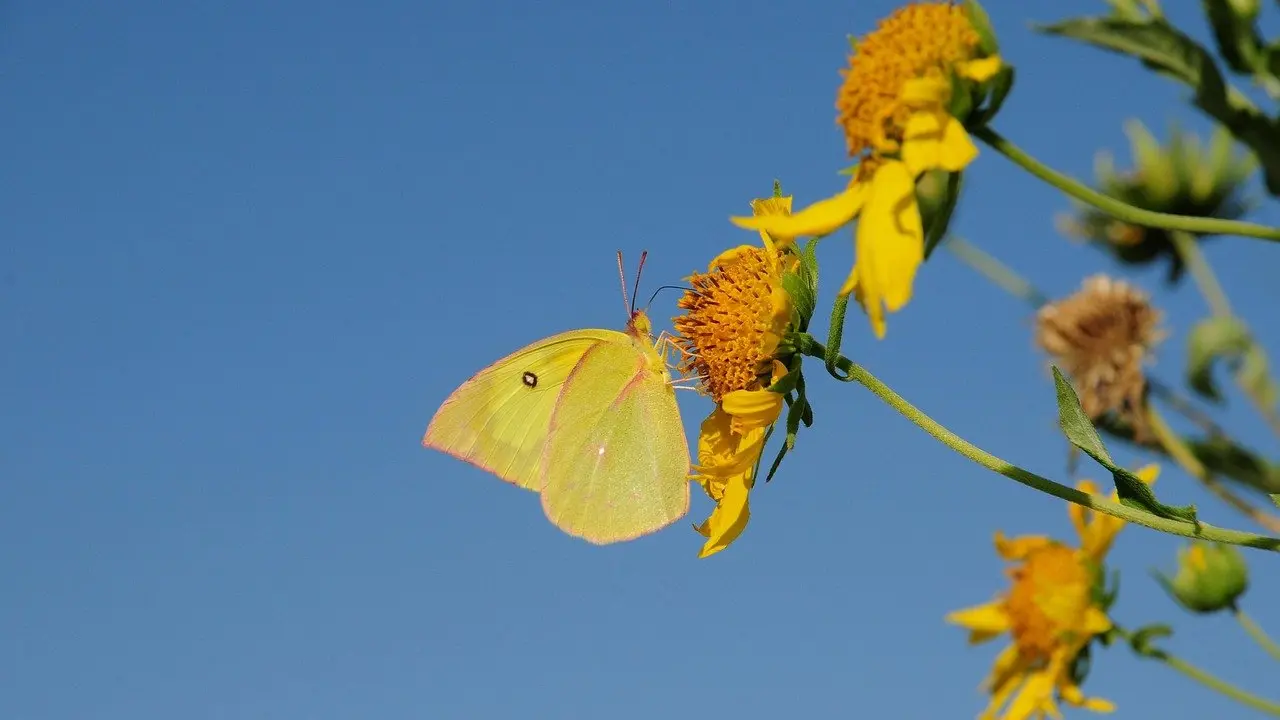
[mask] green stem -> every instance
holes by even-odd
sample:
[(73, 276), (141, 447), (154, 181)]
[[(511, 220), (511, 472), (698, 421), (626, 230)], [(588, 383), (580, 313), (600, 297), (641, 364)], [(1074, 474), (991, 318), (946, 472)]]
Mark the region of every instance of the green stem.
[(1280, 533), (1280, 519), (1262, 510), (1224, 486), (1200, 460), (1181, 437), (1171, 429), (1157, 409), (1149, 404), (1147, 412), (1148, 424), (1153, 434), (1170, 458), (1186, 472), (1197, 480), (1210, 492), (1248, 518), (1270, 532)]
[(1248, 634), (1269, 654), (1275, 659), (1280, 660), (1280, 645), (1270, 638), (1262, 628), (1238, 607), (1233, 610), (1235, 618)]
[(1134, 650), (1142, 657), (1159, 661), (1207, 687), (1216, 691), (1244, 705), (1269, 714), (1280, 716), (1280, 703), (1266, 700), (1218, 678), (1188, 662), (1163, 650), (1152, 648), (1141, 651)]
[(1205, 258), (1194, 235), (1180, 231), (1173, 231), (1169, 236), (1176, 252), (1192, 276), (1197, 287), (1209, 306), (1213, 315), (1220, 317), (1232, 317), (1233, 313), (1228, 299), (1215, 274)]
[(1028, 281), (996, 258), (975, 245), (953, 235), (948, 237), (944, 243), (944, 247), (1010, 294), (1037, 308), (1049, 302), (1049, 298), (1038, 290)]
[(1101, 193), (1041, 163), (988, 126), (971, 129), (973, 135), (1033, 175), (1074, 198), (1097, 208), (1121, 221), (1142, 226), (1195, 233), (1245, 236), (1280, 242), (1280, 228), (1273, 228), (1247, 222), (1215, 218), (1193, 217), (1143, 210)]
[[(896, 393), (863, 367), (840, 355), (834, 364), (851, 379), (863, 385), (884, 402), (958, 454), (986, 468), (1034, 489), (1113, 517), (1174, 535), (1196, 538), (1280, 552), (1280, 539), (1245, 532), (1219, 528), (1211, 525), (1161, 517), (1065, 486), (1014, 465), (975, 446), (935, 421)], [(797, 349), (804, 355), (826, 359), (827, 349), (810, 335), (797, 335)]]

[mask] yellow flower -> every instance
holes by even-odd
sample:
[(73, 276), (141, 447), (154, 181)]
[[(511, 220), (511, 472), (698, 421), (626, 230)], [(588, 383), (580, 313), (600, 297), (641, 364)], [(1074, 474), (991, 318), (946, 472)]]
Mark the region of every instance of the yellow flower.
[(924, 232), (914, 182), (927, 170), (961, 171), (977, 156), (977, 149), (960, 122), (947, 111), (953, 91), (951, 75), (981, 82), (993, 76), (1002, 64), (997, 56), (977, 58), (979, 39), (963, 8), (947, 3), (917, 3), (901, 8), (855, 45), (836, 104), (850, 155), (861, 159), (855, 175), (844, 192), (811, 205), (796, 213), (731, 218), (738, 226), (766, 233), (782, 244), (800, 236), (825, 235), (860, 217), (855, 239), (856, 263), (839, 294), (853, 293), (866, 312), (878, 338), (886, 332), (885, 311), (897, 312), (910, 300), (915, 273), (924, 256)]
[[(985, 684), (992, 697), (981, 719), (1024, 720), (1031, 718), (1060, 717), (1057, 701), (1098, 712), (1111, 712), (1115, 707), (1106, 700), (1085, 697), (1078, 686), (1073, 665), (1092, 640), (1113, 627), (1098, 592), (1106, 556), (1125, 522), (1072, 504), (1068, 512), (1081, 541), (1077, 548), (1043, 536), (1026, 536), (1010, 539), (997, 532), (994, 545), (1002, 558), (1017, 565), (1009, 570), (1012, 587), (995, 601), (948, 614), (947, 620), (970, 630), (970, 643), (982, 643), (1008, 632), (1013, 643), (1000, 653)], [(1158, 466), (1150, 465), (1135, 474), (1146, 483), (1155, 482)], [(1088, 480), (1080, 482), (1078, 489), (1096, 495), (1097, 487)]]
[[(698, 377), (700, 388), (716, 402), (716, 407), (701, 425), (695, 477), (709, 497), (718, 504), (709, 518), (695, 529), (707, 538), (699, 557), (706, 557), (724, 549), (740, 535), (749, 518), (748, 498), (769, 427), (778, 420), (784, 403), (783, 396), (765, 388), (786, 373), (786, 366), (776, 360), (779, 345), (791, 320), (792, 304), (780, 281), (795, 256), (775, 248), (772, 240), (762, 234), (766, 247), (745, 245), (724, 252), (710, 263), (707, 271), (689, 277), (692, 288), (677, 304), (685, 313), (673, 320), (680, 337), (675, 341), (683, 356), (681, 371)], [(755, 212), (774, 212), (782, 204), (757, 201), (752, 205)]]

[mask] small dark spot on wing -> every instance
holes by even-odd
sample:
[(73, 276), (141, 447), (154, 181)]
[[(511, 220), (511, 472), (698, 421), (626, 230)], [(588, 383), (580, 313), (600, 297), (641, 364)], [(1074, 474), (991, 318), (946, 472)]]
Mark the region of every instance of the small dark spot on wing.
[(522, 376), (522, 381), (524, 385), (530, 388), (536, 388), (538, 381), (538, 377), (534, 372), (525, 371)]

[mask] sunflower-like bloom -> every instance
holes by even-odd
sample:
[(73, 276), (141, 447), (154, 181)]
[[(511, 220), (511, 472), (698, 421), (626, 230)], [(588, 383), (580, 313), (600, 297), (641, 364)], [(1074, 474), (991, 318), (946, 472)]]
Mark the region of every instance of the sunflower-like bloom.
[(839, 294), (853, 294), (865, 311), (878, 338), (886, 332), (885, 311), (897, 312), (910, 300), (915, 273), (924, 258), (924, 231), (914, 182), (928, 170), (962, 171), (977, 155), (977, 149), (960, 120), (949, 115), (953, 75), (982, 83), (1002, 67), (998, 56), (978, 58), (980, 38), (964, 9), (950, 3), (914, 3), (899, 9), (854, 46), (837, 100), (838, 122), (844, 129), (849, 154), (861, 160), (845, 191), (811, 205), (793, 215), (762, 215), (731, 218), (740, 227), (765, 231), (781, 244), (798, 236), (825, 235), (859, 217), (855, 238), (856, 262)]
[[(712, 260), (706, 273), (694, 273), (689, 279), (692, 288), (677, 304), (685, 313), (673, 320), (680, 337), (675, 341), (682, 354), (681, 371), (699, 378), (700, 388), (716, 402), (716, 407), (701, 425), (695, 478), (717, 506), (709, 518), (695, 529), (707, 538), (699, 556), (704, 558), (726, 548), (744, 529), (750, 516), (748, 500), (768, 430), (779, 418), (784, 402), (783, 396), (765, 388), (786, 374), (786, 366), (777, 360), (778, 349), (792, 318), (792, 303), (782, 284), (782, 275), (794, 261), (792, 253), (778, 249), (772, 239), (764, 235), (765, 246), (744, 245), (727, 251)], [(751, 206), (756, 213), (790, 212), (790, 197), (754, 201)]]
[[(979, 716), (984, 720), (1026, 720), (1030, 718), (1060, 717), (1057, 701), (1098, 712), (1111, 712), (1115, 707), (1106, 700), (1085, 697), (1079, 688), (1076, 661), (1094, 638), (1112, 629), (1102, 588), (1104, 560), (1125, 521), (1072, 504), (1068, 512), (1081, 541), (1077, 548), (1043, 536), (1023, 536), (1011, 539), (998, 532), (995, 537), (996, 549), (1003, 559), (1016, 565), (1007, 571), (1012, 581), (1009, 590), (990, 603), (953, 612), (946, 619), (970, 630), (970, 643), (982, 643), (1008, 632), (1013, 642), (999, 654), (984, 687), (991, 695), (989, 707)], [(1154, 482), (1160, 469), (1152, 464), (1134, 473), (1146, 483)], [(1093, 482), (1081, 481), (1078, 489), (1091, 494), (1099, 492)]]

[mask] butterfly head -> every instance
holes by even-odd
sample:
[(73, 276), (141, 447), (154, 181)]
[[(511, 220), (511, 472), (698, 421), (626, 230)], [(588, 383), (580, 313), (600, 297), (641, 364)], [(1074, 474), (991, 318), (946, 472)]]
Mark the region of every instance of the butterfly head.
[(641, 310), (632, 310), (627, 327), (630, 335), (646, 338), (652, 337), (652, 323), (645, 311)]

